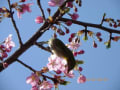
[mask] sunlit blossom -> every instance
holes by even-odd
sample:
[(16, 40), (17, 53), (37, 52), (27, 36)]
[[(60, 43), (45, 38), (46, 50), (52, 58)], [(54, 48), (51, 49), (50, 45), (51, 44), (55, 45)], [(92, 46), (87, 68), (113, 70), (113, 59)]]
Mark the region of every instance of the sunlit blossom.
[(31, 12), (30, 6), (34, 4), (33, 3), (30, 3), (26, 4), (22, 4), (20, 10), (18, 8), (17, 12), (18, 10), (17, 14), (18, 18), (21, 18), (21, 15), (25, 13), (26, 12)]
[(51, 90), (52, 86), (53, 88), (53, 84), (52, 84), (48, 81), (43, 81), (40, 86), (39, 89), (40, 90)]
[(86, 77), (84, 75), (80, 75), (77, 80), (78, 83), (82, 83), (86, 82)]
[(36, 74), (32, 73), (31, 76), (27, 77), (26, 82), (27, 84), (31, 84), (32, 86), (33, 87), (37, 85), (38, 85), (39, 81), (39, 78)]
[(12, 34), (8, 34), (10, 35), (5, 39), (4, 43), (6, 48), (11, 49), (13, 47), (15, 47), (15, 44), (12, 40)]
[(68, 48), (73, 49), (71, 50), (75, 50), (79, 48), (80, 47), (80, 43), (73, 41), (71, 42), (69, 43), (71, 44), (67, 44)]
[(70, 77), (68, 78), (73, 78), (74, 76), (73, 70), (71, 70), (68, 74), (68, 69), (67, 67), (64, 71), (65, 76)]
[(37, 16), (35, 20), (35, 22), (39, 24), (42, 23), (43, 23), (43, 17), (39, 16)]
[(65, 0), (50, 0), (48, 3), (48, 5), (53, 7), (57, 6), (61, 6)]
[(65, 66), (67, 63), (65, 60), (55, 55), (51, 55), (48, 59), (49, 63), (47, 65), (48, 68), (51, 72), (52, 70), (57, 71), (57, 70), (64, 71), (65, 70)]

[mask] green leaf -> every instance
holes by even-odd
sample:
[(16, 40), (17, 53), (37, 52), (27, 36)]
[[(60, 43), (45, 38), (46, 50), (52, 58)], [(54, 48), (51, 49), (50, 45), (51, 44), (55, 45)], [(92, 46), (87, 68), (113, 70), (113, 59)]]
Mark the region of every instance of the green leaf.
[(84, 41), (87, 41), (88, 39), (87, 35), (86, 37), (85, 35), (83, 38)]
[(105, 44), (107, 49), (111, 48), (111, 45), (110, 41), (108, 41), (103, 44)]
[(76, 60), (76, 64), (84, 64), (84, 61), (82, 60)]
[(70, 10), (70, 8), (65, 8), (64, 11), (66, 13), (68, 13)]
[(67, 85), (71, 83), (72, 82), (67, 81), (63, 81), (63, 80), (59, 83), (62, 85)]

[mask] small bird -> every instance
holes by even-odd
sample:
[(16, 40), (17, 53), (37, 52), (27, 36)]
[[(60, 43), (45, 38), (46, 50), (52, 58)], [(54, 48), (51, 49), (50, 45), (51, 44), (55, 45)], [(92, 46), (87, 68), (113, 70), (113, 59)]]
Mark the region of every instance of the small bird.
[(51, 38), (48, 42), (50, 48), (53, 54), (57, 55), (59, 57), (64, 58), (67, 62), (68, 70), (68, 74), (70, 70), (74, 69), (74, 68), (76, 64), (74, 56), (71, 50), (59, 39), (55, 38)]

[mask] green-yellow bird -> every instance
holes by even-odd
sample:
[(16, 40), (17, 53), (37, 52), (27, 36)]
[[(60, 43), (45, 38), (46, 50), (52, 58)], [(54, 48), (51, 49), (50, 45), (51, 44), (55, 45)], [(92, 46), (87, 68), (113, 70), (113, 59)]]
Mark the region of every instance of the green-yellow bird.
[(48, 42), (50, 48), (53, 54), (55, 54), (59, 57), (63, 58), (67, 61), (68, 71), (68, 72), (73, 69), (74, 69), (74, 68), (76, 64), (74, 56), (71, 50), (68, 48), (67, 47), (62, 41), (56, 38), (51, 38)]

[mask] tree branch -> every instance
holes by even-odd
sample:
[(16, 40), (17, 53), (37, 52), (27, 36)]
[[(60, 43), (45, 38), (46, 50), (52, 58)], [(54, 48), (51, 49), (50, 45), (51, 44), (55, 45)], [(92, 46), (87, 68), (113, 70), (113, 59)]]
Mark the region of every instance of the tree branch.
[(37, 3), (39, 7), (42, 14), (42, 16), (44, 19), (45, 21), (45, 15), (41, 5), (40, 0), (37, 0)]
[(47, 47), (45, 47), (41, 44), (37, 42), (35, 42), (35, 45), (42, 49), (51, 53), (52, 53), (50, 49)]
[(36, 71), (36, 70), (24, 63), (18, 59), (16, 59), (16, 61), (23, 65), (23, 66), (27, 68), (35, 73)]
[(23, 45), (19, 31), (15, 22), (14, 17), (13, 19), (13, 14), (10, 2), (10, 0), (8, 0), (8, 3), (10, 11), (11, 17), (10, 16), (13, 26), (14, 27), (18, 37), (20, 46), (22, 46)]
[(102, 30), (107, 32), (112, 33), (120, 34), (120, 30), (117, 30), (109, 28), (102, 26), (99, 24), (95, 24), (83, 22), (70, 19), (66, 18), (61, 18), (57, 21), (67, 22), (68, 21), (72, 21), (72, 23), (84, 26), (85, 27), (91, 27), (98, 28)]

